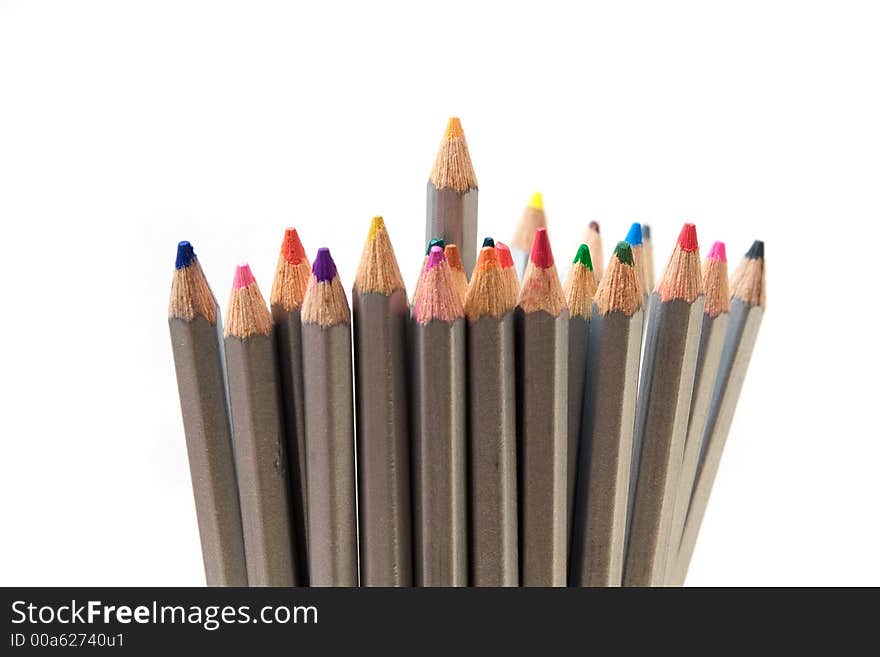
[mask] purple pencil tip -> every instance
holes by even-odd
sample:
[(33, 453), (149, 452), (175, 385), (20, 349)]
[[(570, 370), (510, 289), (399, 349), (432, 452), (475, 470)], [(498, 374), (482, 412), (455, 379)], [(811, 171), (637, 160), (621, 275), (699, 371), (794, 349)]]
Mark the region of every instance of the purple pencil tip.
[(425, 269), (425, 271), (432, 269), (442, 263), (445, 259), (445, 254), (443, 249), (438, 246), (433, 246), (430, 251), (427, 263)]
[(329, 282), (336, 276), (337, 272), (336, 266), (328, 248), (319, 248), (314, 262), (312, 268), (312, 273), (319, 282)]

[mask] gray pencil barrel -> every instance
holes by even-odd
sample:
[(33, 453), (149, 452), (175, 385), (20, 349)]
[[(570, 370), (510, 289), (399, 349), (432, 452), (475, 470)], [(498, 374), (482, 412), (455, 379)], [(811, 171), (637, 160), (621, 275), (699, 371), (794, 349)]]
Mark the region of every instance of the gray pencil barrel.
[(471, 584), (475, 586), (517, 586), (519, 581), (516, 446), (516, 401), (513, 312), (509, 312), (500, 318), (485, 316), (468, 324), (469, 457), (470, 524), (469, 528)]
[(585, 381), (572, 545), (571, 584), (578, 586), (620, 586), (622, 580), (634, 425), (637, 399), (642, 329), (644, 314), (640, 309), (631, 316), (616, 311), (602, 316), (594, 303), (590, 326), (588, 362)]
[(427, 184), (427, 200), (426, 243), (435, 237), (443, 238), (447, 244), (456, 244), (459, 248), (461, 258), (466, 274), (470, 277), (476, 260), (477, 246), (477, 219), (478, 191), (475, 187), (460, 194), (452, 188), (445, 187), (438, 190), (430, 180)]
[(297, 582), (293, 551), (293, 544), (285, 438), (283, 434), (274, 338), (270, 335), (254, 335), (244, 339), (233, 336), (225, 338), (230, 401), (233, 423), (235, 460), (238, 477), (249, 585), (254, 586), (294, 586)]
[(350, 324), (345, 323), (327, 327), (305, 322), (302, 326), (303, 374), (305, 383), (306, 435), (308, 483), (308, 526), (310, 585), (349, 587), (358, 585), (358, 566), (354, 458), (354, 431)]
[(308, 585), (308, 563), (307, 482), (306, 461), (304, 388), (302, 368), (301, 321), (299, 308), (287, 313), (281, 305), (275, 304), (271, 309), (274, 323), (278, 358), (282, 405), (287, 452), (296, 564), (301, 585)]
[(467, 482), (466, 403), (465, 319), (461, 318), (451, 324), (440, 321), (432, 321), (424, 325), (414, 322), (411, 326), (413, 382), (413, 460), (415, 545), (414, 550), (414, 575), (417, 586), (467, 586)]
[(406, 339), (408, 307), (405, 292), (399, 289), (389, 296), (375, 293), (354, 294), (354, 326), (358, 476), (358, 494), (361, 584), (365, 586), (412, 586), (412, 541), (409, 437), (408, 431)]
[(699, 459), (701, 445), (710, 403), (718, 372), (721, 354), (728, 323), (728, 313), (724, 312), (715, 317), (704, 316), (700, 340), (700, 345), (696, 367), (690, 413), (677, 492), (673, 509), (673, 517), (666, 566), (666, 585), (682, 585), (674, 579), (675, 564), (687, 514)]
[(721, 356), (718, 377), (714, 388), (707, 421), (702, 440), (701, 456), (674, 570), (672, 580), (679, 584), (684, 582), (718, 469), (759, 329), (763, 314), (763, 307), (750, 306), (735, 297), (731, 302), (728, 327)]
[(578, 457), (581, 429), (584, 384), (587, 365), (587, 354), (590, 320), (581, 316), (570, 317), (568, 352), (568, 393), (567, 406), (568, 412), (567, 471), (568, 545), (571, 546), (573, 523), (574, 505)]
[(516, 312), (518, 433), (518, 489), (519, 493), (521, 584), (525, 586), (565, 586), (567, 571), (567, 465), (567, 449), (568, 313), (564, 309), (557, 318), (543, 311), (527, 313), (518, 308)]
[(207, 586), (247, 586), (247, 575), (240, 508), (236, 478), (220, 339), (217, 326), (200, 316), (191, 321), (170, 317), (169, 323), (192, 483)]
[(702, 325), (704, 297), (700, 296), (691, 304), (681, 300), (662, 302), (655, 292), (649, 306), (650, 316), (645, 338), (644, 359), (641, 375), (634, 438), (624, 580), (625, 586), (655, 586), (664, 585), (667, 553), (672, 523), (672, 513), (680, 472), (694, 380), (694, 375)]

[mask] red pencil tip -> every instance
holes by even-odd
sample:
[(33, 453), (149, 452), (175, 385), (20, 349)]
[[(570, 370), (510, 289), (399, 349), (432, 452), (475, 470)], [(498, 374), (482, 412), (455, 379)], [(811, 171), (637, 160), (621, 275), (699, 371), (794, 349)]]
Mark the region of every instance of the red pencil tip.
[(305, 259), (305, 252), (295, 227), (286, 229), (282, 246), (282, 252), (286, 261), (292, 265), (297, 265)]
[(711, 248), (708, 255), (710, 259), (723, 262), (727, 262), (725, 243), (720, 241), (716, 241)]
[(697, 251), (698, 247), (696, 228), (694, 224), (690, 223), (685, 223), (680, 233), (678, 240), (678, 244), (682, 250), (690, 252)]
[(496, 242), (496, 249), (498, 253), (499, 261), (502, 268), (508, 268), (514, 266), (513, 258), (508, 246), (501, 242)]
[(241, 289), (249, 286), (256, 281), (248, 264), (246, 263), (242, 263), (236, 267), (233, 284), (234, 289)]
[(534, 241), (531, 253), (531, 261), (537, 266), (543, 269), (551, 267), (554, 263), (553, 256), (546, 228), (541, 227), (536, 230)]

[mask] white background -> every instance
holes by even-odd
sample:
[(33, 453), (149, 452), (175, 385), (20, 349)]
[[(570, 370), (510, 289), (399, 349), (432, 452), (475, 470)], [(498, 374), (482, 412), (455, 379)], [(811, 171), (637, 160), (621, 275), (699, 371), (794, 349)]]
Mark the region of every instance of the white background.
[(880, 584), (880, 531), (877, 520), (880, 438), (876, 421), (876, 250), (880, 170), (879, 16), (872, 2), (700, 2), (502, 5), (447, 1), (420, 8), (414, 3), (315, 3), (310, 9), (262, 3), (0, 2), (0, 242), (3, 276), (0, 379), (0, 509), (0, 584), (199, 585), (203, 577), (166, 317), (176, 242), (191, 239), (224, 310), (235, 263), (247, 258), (267, 295), (284, 226), (297, 225), (309, 254), (330, 245), (349, 288), (371, 214), (383, 213), (409, 286), (422, 258), (426, 180), (448, 116), (461, 115), (480, 185), (480, 233), (508, 239), (530, 193), (542, 190), (557, 260), (568, 262), (589, 219), (601, 220), (607, 248), (637, 219), (653, 225), (659, 271), (684, 220), (696, 222), (702, 245), (726, 239), (733, 264), (756, 236), (767, 242), (769, 305), (690, 574), (690, 584)]

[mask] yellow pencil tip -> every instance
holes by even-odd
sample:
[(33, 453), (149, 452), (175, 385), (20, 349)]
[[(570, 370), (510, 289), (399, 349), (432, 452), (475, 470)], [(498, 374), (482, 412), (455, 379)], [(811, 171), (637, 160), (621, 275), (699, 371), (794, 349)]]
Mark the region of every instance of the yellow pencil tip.
[(541, 192), (535, 192), (532, 196), (529, 202), (529, 207), (535, 209), (540, 210), (544, 210), (543, 204), (543, 200)]
[(463, 136), (464, 134), (460, 121), (458, 117), (451, 117), (448, 122), (444, 138), (447, 140)]
[(382, 216), (374, 216), (372, 219), (368, 236), (368, 240), (372, 240), (375, 236), (377, 232), (381, 230), (385, 230), (384, 222)]

